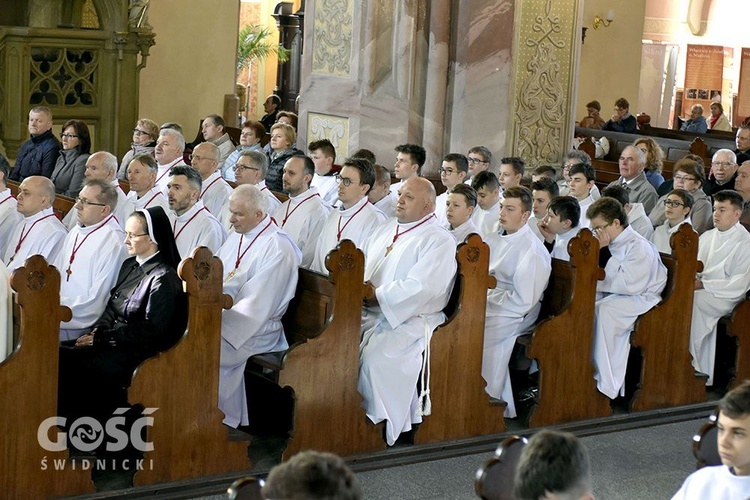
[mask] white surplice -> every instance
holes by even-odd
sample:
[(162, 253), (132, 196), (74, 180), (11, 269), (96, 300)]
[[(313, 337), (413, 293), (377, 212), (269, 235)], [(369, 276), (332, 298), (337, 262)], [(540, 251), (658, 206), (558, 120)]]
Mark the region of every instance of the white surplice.
[(704, 269), (698, 276), (705, 288), (695, 291), (691, 327), (690, 352), (693, 358), (693, 365), (696, 370), (710, 376), (706, 385), (713, 385), (717, 322), (720, 318), (731, 313), (734, 308), (745, 296), (750, 286), (750, 233), (738, 223), (726, 231), (720, 231), (715, 228), (700, 235), (698, 258), (704, 265)]
[[(358, 388), (363, 397), (367, 416), (375, 423), (386, 420), (386, 438), (389, 445), (393, 444), (401, 432), (410, 431), (412, 424), (422, 422), (418, 406), (417, 381), (423, 365), (423, 353), (432, 333), (445, 319), (443, 312), (450, 295), (457, 266), (455, 256), (455, 240), (431, 215), (410, 224), (398, 224), (396, 218), (377, 228), (364, 244), (365, 262), (365, 281), (372, 282), (379, 306), (363, 308), (362, 323), (362, 340), (360, 348), (360, 372)], [(401, 234), (394, 243), (397, 228)]]
[(482, 209), (479, 205), (476, 206), (472, 215), (472, 220), (478, 229), (483, 238), (491, 234), (497, 234), (500, 228), (499, 223), (500, 201), (499, 199), (494, 205), (487, 210)]
[[(55, 264), (61, 275), (61, 304), (69, 307), (73, 313), (71, 321), (61, 323), (61, 330), (78, 330), (91, 327), (100, 317), (105, 308), (122, 263), (128, 256), (124, 242), (125, 234), (114, 217), (110, 216), (96, 225), (86, 227), (78, 225), (74, 226), (66, 237)], [(70, 262), (75, 247), (74, 261)], [(66, 337), (60, 340), (70, 340)]]
[[(255, 185), (265, 196), (266, 202), (265, 212), (268, 214), (274, 214), (277, 209), (281, 206), (281, 203), (274, 193), (267, 187), (264, 180)], [(231, 212), (230, 214), (229, 203), (226, 203), (222, 208), (219, 215), (217, 217), (220, 221), (222, 225), (228, 232), (232, 232), (232, 226), (230, 222)]]
[(170, 211), (167, 197), (164, 195), (158, 187), (154, 186), (147, 192), (143, 196), (139, 198), (136, 192), (131, 190), (127, 196), (129, 201), (132, 203), (134, 211), (139, 210), (144, 210), (152, 207), (161, 206), (167, 215), (174, 218), (174, 214)]
[(569, 262), (570, 260), (570, 256), (568, 252), (568, 245), (571, 239), (577, 235), (580, 229), (575, 227), (562, 234), (556, 235), (551, 256), (553, 258), (555, 258)]
[(390, 185), (389, 190), (397, 199), (398, 197), (398, 193), (399, 191), (402, 187), (405, 182), (405, 180), (400, 180), (399, 182)]
[(385, 220), (385, 216), (369, 202), (366, 196), (348, 209), (339, 208), (331, 211), (326, 220), (316, 244), (314, 257), (310, 269), (321, 274), (329, 275), (325, 264), (326, 255), (337, 246), (339, 242), (347, 239), (352, 241), (360, 249), (364, 242)]
[(307, 268), (311, 265), (314, 256), (317, 239), (320, 234), (330, 212), (331, 208), (324, 203), (316, 188), (310, 187), (307, 191), (289, 199), (280, 206), (273, 215), (278, 225), (290, 236), (302, 253), (301, 267)]
[[(290, 237), (266, 216), (256, 227), (243, 235), (233, 232), (216, 254), (223, 261), (224, 281), (224, 292), (233, 298), (233, 307), (222, 312), (222, 335), (219, 390), (219, 407), (225, 414), (224, 423), (232, 427), (249, 424), (244, 381), (244, 370), (247, 359), (256, 354), (282, 350), (288, 347), (281, 321), (289, 302), (294, 296), (298, 279), (298, 268), (301, 258), (301, 253)], [(239, 265), (235, 271), (238, 252), (241, 257)]]
[(736, 475), (725, 465), (705, 467), (693, 472), (684, 482), (680, 489), (672, 498), (672, 500), (727, 500), (731, 499), (744, 500), (750, 498), (750, 476)]
[(533, 215), (531, 215), (528, 220), (527, 223), (533, 234), (536, 235), (543, 243), (544, 238), (539, 229), (538, 224), (540, 221)]
[(395, 212), (396, 208), (397, 200), (396, 196), (391, 192), (389, 191), (383, 198), (373, 205), (378, 209), (384, 214), (387, 219), (389, 219), (396, 216)]
[(0, 256), (5, 256), (10, 245), (10, 241), (13, 233), (18, 225), (22, 223), (23, 217), (17, 210), (17, 201), (12, 195), (9, 189), (5, 189), (0, 194)]
[(435, 210), (435, 215), (437, 218), (439, 224), (444, 227), (448, 224), (447, 216), (446, 214), (447, 208), (446, 204), (448, 192), (446, 191), (436, 197)]
[(638, 233), (646, 239), (650, 241), (654, 231), (651, 221), (646, 213), (642, 203), (632, 203), (630, 212), (627, 214), (628, 218), (628, 224)]
[(217, 218), (219, 218), (223, 208), (228, 205), (228, 198), (232, 191), (231, 187), (221, 176), (221, 171), (216, 171), (210, 176), (202, 182), (202, 188), (200, 198), (206, 208)]
[(579, 229), (586, 228), (590, 228), (590, 221), (586, 215), (587, 209), (596, 201), (593, 196), (592, 193), (593, 190), (591, 190), (588, 196), (582, 200), (579, 201), (580, 215), (578, 227)]
[(655, 246), (628, 226), (608, 246), (612, 255), (605, 267), (605, 279), (597, 283), (597, 299), (595, 305), (595, 329), (593, 347), (593, 359), (596, 372), (595, 377), (599, 391), (613, 399), (623, 390), (628, 357), (630, 349), (630, 334), (638, 317), (654, 307), (661, 299), (661, 294), (667, 282), (667, 271)]
[(331, 172), (329, 175), (321, 176), (315, 173), (312, 180), (311, 179), (310, 187), (315, 187), (318, 191), (325, 204), (331, 207), (335, 206), (338, 200), (338, 183), (335, 176)]
[[(61, 247), (67, 231), (50, 207), (39, 212), (33, 216), (25, 217), (16, 227), (10, 238), (4, 261), (10, 272), (24, 265), (26, 258), (38, 254), (44, 257), (48, 263), (54, 262)], [(21, 243), (17, 251), (15, 249)]]
[(444, 225), (454, 237), (456, 240), (457, 244), (463, 243), (470, 234), (481, 234), (479, 230), (474, 223), (470, 217), (466, 222), (454, 229), (448, 224)]
[(164, 195), (165, 197), (168, 196), (168, 190), (167, 186), (170, 179), (169, 172), (173, 166), (188, 166), (183, 160), (182, 155), (180, 157), (167, 164), (163, 165), (158, 165), (157, 170), (157, 175), (156, 179), (155, 184)]
[(207, 247), (211, 252), (215, 254), (227, 238), (227, 232), (221, 224), (205, 207), (199, 199), (194, 206), (178, 217), (173, 211), (171, 215), (173, 223), (173, 233), (175, 237), (175, 242), (182, 258), (190, 257), (194, 248), (201, 246)]
[(9, 282), (9, 275), (8, 270), (4, 263), (0, 260), (0, 362), (9, 356), (13, 349), (12, 299), (11, 288)]
[(542, 296), (547, 285), (551, 271), (551, 257), (542, 243), (532, 232), (527, 224), (515, 233), (504, 235), (497, 233), (490, 234), (484, 239), (490, 249), (489, 273), (497, 279), (496, 287), (488, 291), (487, 298), (482, 374), (487, 384), (486, 391), (490, 396), (507, 402), (505, 417), (514, 418), (516, 413), (508, 367), (511, 354), (517, 337), (526, 333), (532, 328), (539, 314)]
[(672, 227), (667, 219), (653, 231), (654, 232), (650, 239), (660, 252), (672, 255), (672, 250), (670, 244), (670, 239), (673, 234), (678, 231), (679, 227), (685, 223), (690, 224), (691, 222), (689, 217), (682, 222)]

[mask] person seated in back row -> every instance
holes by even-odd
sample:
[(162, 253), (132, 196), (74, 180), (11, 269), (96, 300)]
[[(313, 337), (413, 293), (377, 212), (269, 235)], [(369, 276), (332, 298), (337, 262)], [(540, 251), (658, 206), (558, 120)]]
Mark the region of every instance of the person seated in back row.
[(472, 187), (465, 184), (459, 184), (450, 189), (446, 201), (446, 209), (447, 225), (444, 225), (456, 239), (458, 244), (463, 243), (470, 234), (480, 234), (479, 230), (474, 224), (471, 216), (477, 204), (477, 196), (476, 192)]
[(552, 179), (548, 177), (543, 177), (538, 180), (532, 181), (531, 186), (533, 197), (533, 215), (528, 219), (528, 224), (533, 233), (541, 240), (544, 240), (544, 237), (540, 231), (539, 226), (541, 222), (547, 215), (547, 208), (552, 198), (558, 196), (559, 190), (557, 183)]
[(396, 159), (394, 166), (394, 176), (400, 181), (390, 186), (391, 192), (398, 196), (399, 189), (407, 179), (421, 176), (421, 170), (426, 160), (426, 150), (421, 146), (413, 144), (404, 144), (396, 147), (395, 150), (397, 152)]
[(614, 115), (606, 122), (602, 128), (604, 130), (627, 133), (637, 133), (637, 118), (631, 114), (629, 110), (629, 102), (624, 98), (620, 98), (615, 101)]
[(610, 183), (609, 185), (619, 185), (625, 189), (630, 203), (642, 203), (647, 214), (655, 207), (658, 197), (654, 188), (648, 181), (644, 172), (646, 164), (646, 154), (635, 146), (627, 146), (623, 150), (619, 159), (619, 164), (620, 178)]
[(621, 186), (615, 185), (610, 185), (602, 190), (602, 195), (606, 197), (614, 198), (622, 204), (626, 212), (628, 225), (634, 230), (646, 239), (650, 241), (654, 231), (654, 229), (641, 203), (629, 203), (626, 191)]
[(481, 171), (473, 177), (471, 186), (477, 193), (477, 206), (472, 215), (472, 219), (479, 231), (482, 237), (497, 233), (499, 229), (499, 221), (500, 201), (501, 195), (499, 182), (495, 174), (489, 171)]
[(435, 214), (440, 224), (443, 225), (447, 224), (446, 211), (446, 203), (448, 192), (455, 186), (462, 183), (468, 171), (468, 160), (464, 155), (456, 153), (450, 153), (444, 157), (441, 167), (438, 170), (441, 178), (441, 182), (446, 189), (446, 191), (438, 196), (436, 200), (436, 205)]
[(691, 474), (672, 498), (672, 500), (712, 500), (745, 499), (750, 498), (750, 430), (750, 380), (743, 383), (726, 394), (719, 402), (717, 426), (718, 430), (717, 446), (722, 465), (704, 467)]
[(650, 239), (661, 253), (672, 254), (672, 249), (670, 243), (671, 236), (678, 231), (680, 226), (685, 223), (691, 224), (690, 216), (693, 204), (693, 199), (691, 194), (682, 189), (676, 189), (671, 191), (663, 201), (665, 208), (665, 222), (661, 225), (656, 227)]
[(521, 181), (523, 178), (525, 171), (525, 162), (519, 157), (506, 157), (501, 159), (498, 177), (498, 181), (502, 191), (509, 188), (521, 185)]
[(383, 213), (386, 218), (390, 218), (395, 217), (395, 213), (397, 200), (397, 195), (390, 191), (391, 179), (391, 173), (387, 168), (379, 164), (372, 164), (376, 175), (374, 184), (368, 193), (368, 200), (379, 210)]

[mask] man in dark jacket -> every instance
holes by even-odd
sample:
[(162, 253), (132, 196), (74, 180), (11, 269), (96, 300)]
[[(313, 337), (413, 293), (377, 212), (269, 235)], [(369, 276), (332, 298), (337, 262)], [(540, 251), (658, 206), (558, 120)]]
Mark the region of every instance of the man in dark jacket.
[(15, 166), (9, 177), (11, 180), (22, 182), (26, 177), (38, 175), (50, 178), (53, 171), (62, 145), (52, 133), (53, 118), (50, 109), (44, 106), (39, 106), (32, 109), (29, 114), (28, 128), (31, 138), (21, 145), (17, 155)]
[(606, 122), (603, 127), (603, 130), (628, 133), (637, 133), (637, 119), (629, 111), (629, 102), (624, 98), (619, 98), (615, 103), (614, 113), (611, 119)]

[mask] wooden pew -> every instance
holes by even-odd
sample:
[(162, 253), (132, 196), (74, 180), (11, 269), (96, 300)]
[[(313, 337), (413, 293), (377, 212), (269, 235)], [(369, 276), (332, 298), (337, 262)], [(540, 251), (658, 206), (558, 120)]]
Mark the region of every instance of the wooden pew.
[(704, 382), (694, 375), (689, 349), (695, 276), (704, 266), (697, 260), (698, 244), (698, 235), (689, 224), (683, 224), (671, 238), (672, 256), (661, 254), (661, 258), (668, 271), (668, 280), (660, 303), (638, 319), (631, 337), (632, 344), (642, 349), (643, 362), (638, 386), (631, 404), (631, 410), (636, 411), (698, 403), (707, 400)]
[(730, 337), (734, 337), (737, 345), (736, 354), (734, 363), (735, 369), (735, 375), (730, 385), (730, 389), (734, 388), (744, 381), (750, 379), (750, 361), (748, 353), (750, 350), (750, 298), (746, 298), (737, 305), (729, 318), (720, 320), (726, 325), (726, 334)]
[[(370, 423), (361, 407), (362, 398), (357, 389), (362, 302), (365, 294), (364, 277), (364, 254), (350, 241), (344, 240), (327, 256), (326, 266), (330, 273), (329, 278), (301, 268), (296, 295), (282, 319), (291, 348), (282, 355), (279, 365), (278, 385), (293, 402), (291, 439), (283, 455), (285, 460), (301, 450), (310, 449), (333, 452), (345, 456), (386, 448), (381, 436), (381, 427)], [(262, 355), (251, 359), (267, 369), (273, 369), (277, 362), (270, 355)], [(246, 383), (258, 382), (259, 375), (246, 372)], [(250, 406), (252, 394), (248, 394)]]
[(221, 260), (213, 256), (206, 247), (194, 249), (193, 255), (180, 264), (179, 275), (184, 280), (188, 297), (188, 330), (182, 339), (171, 349), (145, 361), (136, 370), (128, 395), (131, 403), (159, 409), (153, 415), (153, 426), (148, 427), (148, 441), (153, 442), (153, 451), (145, 452), (145, 462), (154, 466), (137, 472), (134, 479), (135, 485), (172, 481), (250, 469), (246, 443), (229, 441), (227, 428), (222, 425), (223, 415), (217, 405), (218, 395), (222, 308), (231, 308), (231, 298), (223, 293), (223, 270)]
[[(67, 214), (72, 210), (75, 204), (75, 200), (58, 194), (53, 201), (52, 207), (55, 214), (61, 222)], [(14, 197), (18, 197), (19, 188), (20, 184), (14, 181), (7, 180), (7, 186)]]
[(458, 290), (458, 302), (454, 315), (434, 331), (430, 344), (430, 389), (432, 404), (432, 413), (424, 419), (415, 437), (415, 443), (422, 444), (505, 432), (503, 413), (505, 406), (491, 405), (485, 389), (486, 384), (481, 374), (487, 289), (496, 287), (496, 280), (488, 274), (490, 250), (479, 235), (473, 234), (457, 250), (458, 272), (456, 283)]
[(538, 360), (540, 372), (538, 404), (531, 410), (529, 427), (536, 427), (577, 420), (610, 416), (611, 412), (609, 399), (597, 390), (594, 378), (594, 368), (591, 361), (593, 341), (594, 309), (597, 281), (604, 279), (604, 272), (599, 266), (599, 243), (588, 229), (583, 229), (568, 244), (570, 263), (553, 258), (551, 279), (544, 298), (543, 309), (556, 311), (555, 315), (538, 324), (533, 334), (529, 352), (529, 356)]
[[(15, 292), (15, 301), (20, 312), (20, 339), (17, 349), (6, 359), (0, 363), (0, 414), (3, 430), (0, 434), (0, 490), (4, 499), (46, 498), (95, 492), (90, 470), (81, 470), (81, 463), (73, 470), (66, 451), (47, 451), (39, 443), (37, 433), (41, 423), (46, 419), (57, 415), (57, 389), (59, 354), (59, 322), (71, 318), (70, 309), (60, 305), (60, 274), (38, 254), (26, 260), (25, 265), (11, 274), (11, 285)], [(47, 438), (54, 442), (59, 431), (54, 425), (47, 433)], [(55, 460), (66, 462), (63, 470), (56, 470)]]

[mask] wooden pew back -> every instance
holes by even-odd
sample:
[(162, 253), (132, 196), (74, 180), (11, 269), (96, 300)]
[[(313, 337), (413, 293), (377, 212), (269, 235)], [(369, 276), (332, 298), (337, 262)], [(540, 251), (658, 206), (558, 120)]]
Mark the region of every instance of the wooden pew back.
[(145, 453), (145, 460), (153, 466), (138, 472), (134, 480), (136, 485), (180, 480), (243, 470), (250, 468), (246, 444), (228, 441), (227, 429), (222, 425), (223, 415), (217, 406), (218, 396), (222, 309), (231, 308), (231, 298), (223, 293), (223, 263), (205, 247), (199, 247), (179, 266), (179, 275), (184, 280), (188, 299), (188, 330), (181, 340), (169, 350), (147, 360), (137, 368), (128, 394), (130, 403), (158, 409), (153, 415), (153, 426), (148, 427), (149, 441), (153, 443), (153, 451)]
[[(71, 309), (60, 305), (60, 275), (54, 267), (47, 264), (43, 257), (36, 255), (26, 260), (25, 265), (11, 274), (11, 287), (16, 291), (14, 300), (20, 314), (20, 340), (17, 349), (6, 359), (0, 363), (0, 419), (4, 429), (0, 436), (0, 489), (4, 498), (46, 498), (95, 492), (89, 471), (81, 470), (80, 465), (72, 471), (70, 462), (66, 463), (63, 470), (56, 470), (55, 461), (68, 461), (68, 451), (48, 451), (39, 444), (37, 431), (44, 420), (57, 415), (57, 388), (59, 356), (59, 323), (71, 319)], [(52, 426), (47, 433), (49, 440), (55, 441), (56, 427)]]
[(641, 372), (641, 380), (630, 408), (636, 411), (703, 402), (707, 397), (703, 381), (694, 376), (689, 349), (695, 275), (702, 270), (702, 264), (697, 260), (698, 244), (698, 235), (689, 224), (683, 224), (671, 238), (672, 256), (661, 254), (662, 260), (668, 271), (668, 282), (662, 295), (663, 299), (660, 303), (638, 319), (631, 338), (633, 345), (642, 348), (643, 360)]
[[(556, 315), (538, 324), (533, 334), (529, 356), (538, 360), (540, 372), (538, 404), (532, 410), (529, 425), (535, 427), (589, 418), (605, 417), (611, 414), (609, 399), (598, 391), (594, 379), (594, 368), (591, 361), (593, 339), (594, 309), (597, 281), (604, 278), (604, 271), (598, 266), (599, 254), (599, 243), (589, 229), (583, 229), (569, 243), (570, 264), (559, 261), (553, 264), (553, 273), (550, 279), (552, 294), (544, 294), (547, 301), (555, 300), (560, 308)], [(555, 290), (569, 290), (565, 298), (555, 297)], [(572, 281), (572, 288), (566, 284)]]
[(434, 331), (430, 344), (430, 391), (432, 403), (432, 413), (424, 419), (415, 437), (415, 442), (420, 444), (499, 433), (505, 430), (503, 417), (504, 405), (490, 405), (489, 397), (485, 391), (486, 383), (481, 374), (484, 340), (484, 328), (486, 312), (487, 289), (496, 287), (496, 279), (489, 275), (490, 247), (476, 234), (472, 234), (457, 249), (458, 272), (454, 289), (458, 289), (458, 299), (453, 316)]

